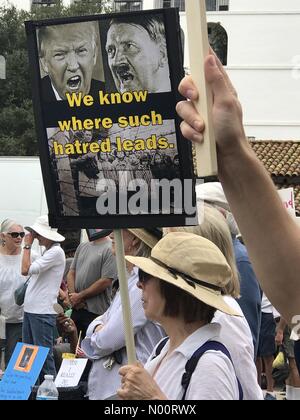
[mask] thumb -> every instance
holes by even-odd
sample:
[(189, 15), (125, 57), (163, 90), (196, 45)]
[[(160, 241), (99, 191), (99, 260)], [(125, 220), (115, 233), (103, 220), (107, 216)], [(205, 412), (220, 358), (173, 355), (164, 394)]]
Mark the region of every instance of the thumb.
[(215, 104), (223, 102), (229, 95), (231, 95), (229, 90), (225, 79), (217, 64), (216, 59), (214, 55), (209, 55), (205, 61), (205, 74), (207, 82), (209, 83), (212, 89)]

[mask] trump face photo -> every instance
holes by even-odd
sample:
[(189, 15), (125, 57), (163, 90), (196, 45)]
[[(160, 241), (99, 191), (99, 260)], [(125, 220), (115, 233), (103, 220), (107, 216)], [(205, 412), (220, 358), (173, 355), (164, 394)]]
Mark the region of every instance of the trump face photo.
[(48, 97), (55, 95), (56, 100), (65, 100), (67, 92), (69, 95), (76, 94), (80, 92), (84, 95), (91, 94), (103, 88), (103, 84), (98, 80), (93, 80), (93, 76), (98, 56), (99, 32), (97, 22), (80, 22), (70, 24), (49, 26), (39, 29), (38, 34), (39, 51), (41, 68), (45, 76), (42, 80), (42, 87), (44, 95)]

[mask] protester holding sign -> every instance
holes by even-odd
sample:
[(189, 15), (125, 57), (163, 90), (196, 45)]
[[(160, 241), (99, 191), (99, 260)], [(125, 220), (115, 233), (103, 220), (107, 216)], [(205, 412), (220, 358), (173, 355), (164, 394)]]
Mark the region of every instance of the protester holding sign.
[(220, 311), (216, 311), (213, 322), (218, 322), (221, 326), (221, 331), (220, 335), (222, 343), (224, 343), (228, 349), (232, 358), (235, 368), (236, 374), (239, 379), (243, 389), (244, 400), (263, 400), (263, 395), (257, 381), (257, 372), (255, 364), (256, 355), (254, 348), (251, 331), (244, 313), (242, 305), (240, 305), (240, 282), (235, 259), (231, 235), (225, 219), (217, 209), (204, 205), (203, 219), (199, 225), (192, 227), (187, 226), (185, 227), (172, 228), (166, 231), (192, 233), (198, 235), (207, 239), (214, 243), (222, 252), (231, 268), (233, 274), (231, 279), (223, 290), (225, 300), (233, 309), (240, 313), (241, 317), (233, 317)]
[[(300, 232), (295, 222), (289, 217), (267, 172), (247, 143), (242, 120), (242, 108), (237, 98), (237, 94), (229, 78), (218, 59), (215, 55), (211, 54), (205, 59), (205, 69), (206, 79), (213, 91), (213, 113), (214, 127), (218, 150), (219, 177), (230, 206), (240, 229), (256, 273), (262, 287), (272, 303), (280, 312), (288, 322), (292, 323), (293, 317), (299, 314), (300, 302), (300, 286), (298, 272), (300, 256)], [(177, 107), (178, 114), (184, 119), (181, 128), (184, 137), (196, 142), (202, 142), (205, 125), (202, 117), (196, 110), (193, 104), (200, 97), (191, 77), (186, 77), (181, 83), (179, 89), (182, 95), (191, 100), (186, 102), (180, 102)]]
[[(159, 355), (145, 365), (145, 369), (140, 365), (132, 365), (121, 368), (122, 385), (117, 394), (123, 399), (152, 399), (195, 400), (210, 399), (238, 400), (242, 398), (233, 364), (228, 356), (224, 347), (215, 348), (213, 342), (222, 343), (220, 336), (220, 325), (211, 322), (217, 309), (230, 315), (239, 315), (222, 297), (222, 291), (230, 281), (232, 272), (223, 254), (212, 242), (199, 236), (184, 232), (170, 232), (153, 248), (150, 258), (126, 256), (127, 261), (139, 267), (139, 287), (142, 291), (143, 307), (147, 318), (160, 323), (165, 330), (169, 338)], [(188, 360), (204, 345), (213, 346), (200, 357), (190, 380), (183, 385), (182, 380)]]

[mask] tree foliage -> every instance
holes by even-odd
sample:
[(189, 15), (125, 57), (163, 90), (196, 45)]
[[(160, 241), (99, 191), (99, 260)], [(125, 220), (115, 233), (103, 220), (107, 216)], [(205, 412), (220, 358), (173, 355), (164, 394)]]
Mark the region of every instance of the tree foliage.
[(38, 154), (37, 139), (35, 130), (33, 113), (29, 64), (28, 61), (27, 44), (24, 23), (27, 20), (36, 20), (61, 17), (92, 15), (109, 12), (112, 8), (112, 0), (101, 0), (103, 1), (84, 2), (75, 3), (69, 7), (65, 7), (59, 2), (54, 6), (36, 6), (32, 8), (31, 12), (21, 11), (12, 6), (8, 7), (0, 7), (0, 55), (4, 56), (6, 60), (6, 80), (0, 80), (0, 155), (5, 156), (14, 156), (19, 155), (30, 156)]

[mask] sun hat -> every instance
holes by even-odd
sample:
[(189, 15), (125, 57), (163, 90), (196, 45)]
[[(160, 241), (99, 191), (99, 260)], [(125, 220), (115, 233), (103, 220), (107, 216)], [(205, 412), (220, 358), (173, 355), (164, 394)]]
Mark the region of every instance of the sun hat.
[(162, 238), (163, 234), (162, 230), (158, 228), (130, 228), (131, 229), (127, 229), (127, 230), (147, 245), (151, 248), (153, 248), (161, 238)]
[(196, 194), (197, 200), (201, 200), (206, 202), (210, 202), (218, 204), (221, 207), (227, 210), (230, 210), (229, 205), (223, 190), (222, 184), (219, 182), (206, 182), (208, 183), (198, 184), (196, 187)]
[[(196, 186), (196, 192), (197, 200), (201, 200), (213, 205), (217, 205), (219, 209), (223, 214), (226, 219), (228, 226), (230, 230), (231, 234), (235, 236), (239, 234), (239, 228), (232, 213), (231, 213), (229, 205), (226, 197), (223, 190), (222, 184), (219, 182), (207, 182), (209, 183), (200, 184)], [(224, 213), (221, 209), (225, 209)]]
[(30, 232), (34, 232), (45, 238), (54, 242), (63, 242), (65, 239), (65, 237), (59, 234), (56, 229), (49, 226), (48, 218), (47, 214), (42, 216), (38, 217), (35, 222), (32, 226), (25, 226), (25, 229)]
[(239, 315), (236, 311), (227, 304), (224, 299), (221, 292), (222, 290), (230, 280), (232, 275), (231, 269), (222, 253), (217, 246), (210, 241), (204, 238), (194, 234), (183, 232), (171, 232), (158, 242), (152, 250), (150, 258), (126, 256), (126, 260), (133, 264), (145, 272), (153, 276), (169, 283), (185, 291), (204, 303), (230, 315)]

